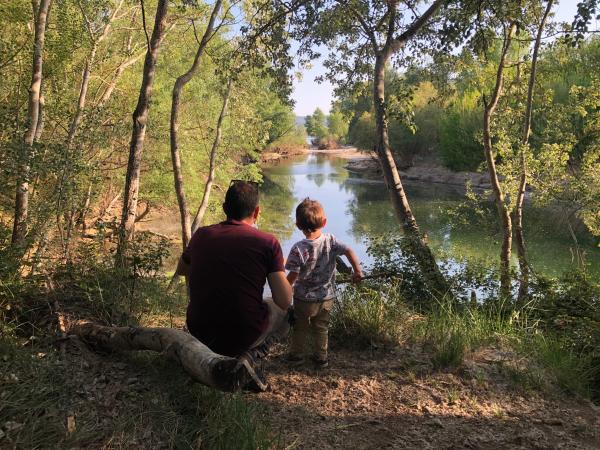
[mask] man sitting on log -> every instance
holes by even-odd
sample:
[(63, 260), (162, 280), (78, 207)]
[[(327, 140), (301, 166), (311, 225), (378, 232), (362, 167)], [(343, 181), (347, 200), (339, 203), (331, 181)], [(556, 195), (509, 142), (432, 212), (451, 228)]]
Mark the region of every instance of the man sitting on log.
[[(181, 256), (176, 273), (185, 276), (188, 283), (190, 299), (187, 310), (187, 326), (191, 334), (215, 352), (223, 355), (252, 360), (264, 355), (273, 341), (286, 335), (289, 331), (288, 312), (291, 302), (292, 291), (284, 273), (284, 261), (280, 243), (273, 235), (260, 231), (254, 227), (260, 212), (258, 183), (234, 180), (227, 191), (223, 208), (228, 220), (217, 224), (200, 228), (195, 233)], [(263, 300), (263, 290), (266, 279), (271, 289), (272, 299)]]

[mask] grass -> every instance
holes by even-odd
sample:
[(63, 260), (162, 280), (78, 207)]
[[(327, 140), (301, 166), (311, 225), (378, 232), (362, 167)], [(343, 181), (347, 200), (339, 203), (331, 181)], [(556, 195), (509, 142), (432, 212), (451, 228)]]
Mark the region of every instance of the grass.
[(598, 370), (590, 356), (575, 352), (564, 340), (550, 332), (544, 331), (536, 321), (531, 319), (525, 310), (511, 312), (502, 306), (492, 302), (485, 305), (459, 305), (446, 301), (440, 302), (424, 315), (412, 311), (395, 285), (374, 285), (368, 286), (365, 282), (362, 286), (346, 288), (333, 312), (331, 334), (345, 343), (371, 344), (375, 343), (400, 344), (406, 341), (421, 346), (429, 357), (434, 370), (457, 370), (462, 366), (466, 357), (480, 348), (493, 348), (507, 352), (515, 361), (502, 362), (502, 370), (513, 386), (527, 390), (568, 393), (586, 397), (591, 395)]
[(372, 287), (364, 284), (357, 286), (349, 286), (342, 292), (340, 301), (334, 303), (334, 309), (332, 313), (331, 328), (331, 335), (361, 345), (373, 345), (391, 343), (396, 343), (401, 339), (407, 324), (410, 320), (410, 313), (394, 284), (383, 284)]
[[(276, 448), (278, 440), (272, 434), (268, 425), (252, 404), (238, 394), (226, 394), (191, 382), (182, 369), (158, 355), (146, 352), (138, 352), (125, 355), (110, 355), (107, 360), (125, 367), (125, 372), (103, 365), (100, 370), (81, 366), (84, 362), (79, 355), (63, 363), (55, 349), (40, 347), (22, 347), (20, 340), (3, 338), (1, 342), (0, 370), (0, 428), (5, 435), (0, 441), (0, 447), (29, 448), (56, 447), (60, 448), (83, 447), (129, 448), (133, 446), (151, 447), (224, 449), (261, 449)], [(68, 433), (67, 419), (70, 415), (75, 419), (76, 429)], [(116, 386), (121, 388), (116, 396), (110, 393)], [(105, 376), (104, 382), (98, 382), (98, 372)]]
[(551, 384), (556, 386), (566, 393), (579, 395), (585, 397), (591, 397), (595, 370), (592, 359), (589, 355), (578, 353), (568, 347), (565, 341), (555, 336), (547, 336), (541, 333), (537, 333), (522, 341), (520, 350), (522, 354), (528, 355), (537, 363), (531, 367), (527, 375), (531, 383), (538, 388), (543, 388), (544, 385)]
[[(123, 324), (152, 323), (168, 326), (172, 314), (180, 316), (185, 306), (181, 292), (166, 295), (165, 281), (159, 278), (139, 278), (132, 293), (132, 280), (106, 270), (91, 270), (83, 276), (59, 278), (54, 283), (55, 290), (43, 295), (37, 289), (37, 300), (32, 295), (25, 302), (16, 295), (0, 305), (12, 307), (0, 315), (0, 448), (133, 448), (269, 449), (278, 447), (278, 437), (271, 432), (269, 423), (253, 405), (241, 395), (223, 393), (192, 382), (181, 367), (152, 352), (132, 352), (125, 354), (98, 355), (70, 345), (63, 357), (55, 344), (54, 315), (48, 308), (55, 298), (70, 314), (98, 321)], [(27, 338), (34, 329), (37, 337), (33, 342)], [(75, 429), (67, 427), (69, 420), (75, 423)]]

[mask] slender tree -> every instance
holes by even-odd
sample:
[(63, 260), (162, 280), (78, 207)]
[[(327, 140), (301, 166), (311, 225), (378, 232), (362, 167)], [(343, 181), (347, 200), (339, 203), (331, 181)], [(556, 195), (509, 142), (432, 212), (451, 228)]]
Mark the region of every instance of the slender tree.
[(23, 244), (27, 235), (27, 223), (29, 207), (29, 196), (30, 156), (40, 121), (43, 116), (40, 112), (41, 106), (41, 91), (43, 76), (43, 58), (47, 20), (52, 0), (32, 0), (34, 23), (34, 39), (32, 73), (32, 77), (29, 91), (28, 108), (28, 125), (23, 137), (24, 151), (23, 159), (24, 161), (16, 189), (14, 220), (12, 238), (12, 245), (19, 246)]
[(502, 48), (496, 74), (495, 82), (492, 93), (489, 99), (484, 97), (483, 130), (483, 143), (487, 166), (493, 193), (500, 220), (503, 235), (500, 258), (501, 262), (501, 270), (500, 277), (502, 296), (510, 297), (511, 287), (510, 262), (512, 247), (512, 222), (509, 207), (506, 201), (506, 194), (500, 180), (496, 166), (496, 154), (492, 138), (492, 119), (502, 95), (504, 86), (504, 72), (506, 68), (508, 54), (517, 26), (516, 22), (512, 21), (504, 32)]
[(168, 0), (159, 0), (156, 11), (154, 27), (150, 38), (147, 33), (143, 0), (141, 0), (142, 8), (142, 17), (147, 39), (147, 51), (144, 64), (143, 76), (137, 105), (133, 114), (133, 126), (130, 144), (120, 229), (118, 255), (124, 255), (127, 244), (134, 234), (140, 182), (140, 173), (147, 121), (149, 112), (157, 61), (160, 45), (164, 37), (167, 25)]
[(170, 139), (171, 157), (173, 169), (175, 189), (180, 213), (182, 232), (182, 242), (183, 248), (187, 247), (189, 241), (193, 232), (190, 223), (190, 218), (184, 188), (183, 176), (181, 166), (181, 159), (178, 142), (180, 96), (186, 84), (189, 83), (197, 72), (200, 66), (201, 59), (208, 44), (215, 33), (215, 23), (222, 6), (222, 0), (217, 0), (214, 5), (207, 25), (203, 35), (199, 43), (194, 59), (190, 68), (175, 81), (172, 93), (172, 100), (170, 122)]
[(542, 17), (539, 24), (533, 47), (530, 72), (529, 76), (521, 142), (520, 149), (520, 161), (521, 173), (515, 206), (513, 213), (515, 242), (519, 261), (520, 271), (519, 299), (524, 299), (528, 293), (529, 287), (529, 280), (530, 270), (526, 255), (525, 241), (523, 231), (523, 209), (524, 201), (528, 180), (528, 173), (526, 153), (529, 146), (529, 142), (531, 131), (533, 108), (533, 99), (536, 81), (538, 60), (542, 37), (548, 17), (554, 4), (554, 0), (548, 0)]
[(222, 128), (226, 113), (233, 84), (233, 78), (230, 76), (223, 98), (221, 110), (218, 119), (213, 143), (211, 149), (210, 156), (209, 169), (202, 199), (199, 207), (193, 221), (191, 230), (193, 235), (201, 225), (208, 206), (211, 193), (215, 177), (217, 152), (222, 139)]

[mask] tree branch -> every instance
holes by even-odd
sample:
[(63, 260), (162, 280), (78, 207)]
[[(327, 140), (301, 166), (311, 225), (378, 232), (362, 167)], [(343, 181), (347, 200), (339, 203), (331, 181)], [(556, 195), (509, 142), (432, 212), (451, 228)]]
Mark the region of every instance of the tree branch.
[(396, 52), (401, 48), (413, 37), (440, 8), (444, 4), (449, 0), (435, 0), (433, 4), (418, 18), (401, 34), (393, 40), (387, 50), (388, 54), (392, 54)]

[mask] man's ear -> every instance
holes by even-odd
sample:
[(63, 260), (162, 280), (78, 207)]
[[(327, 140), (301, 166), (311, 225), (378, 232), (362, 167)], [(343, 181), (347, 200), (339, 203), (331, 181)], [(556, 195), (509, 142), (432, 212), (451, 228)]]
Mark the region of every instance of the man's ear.
[(253, 213), (253, 217), (256, 221), (258, 219), (260, 212), (260, 207), (261, 206), (257, 205)]
[(325, 218), (327, 217), (323, 218), (323, 222), (322, 227), (323, 228), (326, 226), (327, 222), (327, 218)]

